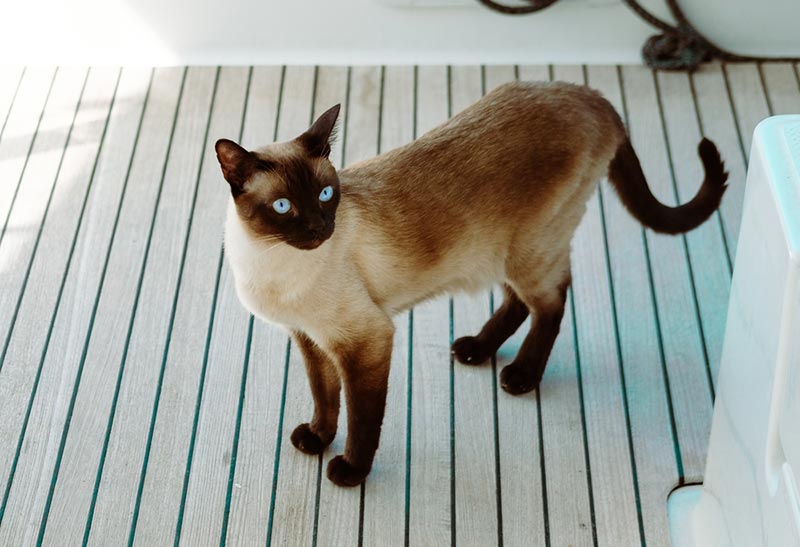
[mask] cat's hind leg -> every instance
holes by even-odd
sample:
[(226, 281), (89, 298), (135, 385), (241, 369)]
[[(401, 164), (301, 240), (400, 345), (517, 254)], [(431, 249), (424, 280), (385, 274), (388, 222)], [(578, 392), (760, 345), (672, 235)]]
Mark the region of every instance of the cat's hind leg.
[(531, 327), (514, 361), (502, 369), (500, 376), (501, 386), (506, 392), (515, 395), (529, 392), (538, 387), (544, 373), (546, 364), (559, 331), (564, 312), (567, 290), (570, 284), (569, 261), (567, 256), (566, 272), (564, 269), (551, 271), (548, 279), (528, 280), (524, 279), (510, 280), (520, 299), (526, 304), (533, 318)]
[(293, 342), (300, 350), (303, 356), (315, 406), (313, 420), (309, 423), (303, 423), (296, 427), (290, 437), (292, 444), (299, 450), (308, 454), (321, 454), (334, 438), (336, 433), (339, 413), (341, 384), (338, 372), (333, 362), (308, 336), (301, 332), (296, 331), (292, 333)]
[(460, 363), (470, 365), (478, 365), (490, 359), (504, 342), (519, 328), (529, 314), (528, 308), (508, 285), (503, 284), (504, 298), (502, 305), (498, 308), (476, 336), (466, 336), (455, 340), (451, 347), (451, 352)]

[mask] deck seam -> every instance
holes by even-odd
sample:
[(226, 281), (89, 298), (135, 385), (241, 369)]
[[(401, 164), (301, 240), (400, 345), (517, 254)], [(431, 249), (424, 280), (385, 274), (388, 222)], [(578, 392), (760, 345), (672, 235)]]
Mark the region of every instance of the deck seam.
[[(450, 352), (449, 357), (449, 430), (450, 468), (450, 481), (451, 547), (455, 547), (457, 543), (457, 510), (456, 497), (457, 493), (456, 468), (455, 423), (455, 362), (454, 355)], [(446, 72), (447, 118), (452, 117), (452, 67), (447, 65)], [(449, 335), (448, 348), (452, 347), (454, 340), (454, 300), (452, 296), (448, 296)]]
[[(413, 407), (412, 403), (413, 389), (413, 355), (414, 309), (413, 306), (408, 312), (408, 367), (407, 390), (406, 435), (405, 502), (404, 547), (410, 547), (410, 520), (411, 498), (411, 477), (412, 425)], [(412, 139), (416, 139), (418, 128), (418, 65), (413, 65), (413, 83), (412, 134)]]
[(405, 488), (404, 505), (405, 510), (404, 519), (404, 547), (409, 547), (410, 543), (410, 488), (411, 466), (411, 442), (412, 408), (411, 404), (412, 398), (413, 364), (413, 326), (414, 320), (412, 308), (408, 313), (407, 326), (408, 330), (407, 357), (407, 378), (406, 401), (406, 423)]
[[(450, 464), (450, 508), (451, 524), (450, 529), (451, 543), (451, 547), (455, 547), (457, 539), (456, 485), (456, 462), (455, 439), (455, 405), (454, 401), (455, 395), (454, 369), (455, 363), (454, 356), (450, 353), (449, 360), (449, 437)], [(454, 341), (454, 305), (453, 298), (449, 297), (448, 309), (449, 321), (449, 340), (448, 347), (450, 347)]]
[(287, 336), (285, 355), (284, 370), (281, 395), (281, 399), (276, 440), (276, 454), (273, 466), (273, 471), (270, 501), (269, 515), (267, 525), (266, 547), (271, 547), (272, 534), (274, 522), (274, 512), (277, 495), (277, 488), (282, 442), (283, 437), (282, 432), (284, 423), (287, 388), (291, 350), (291, 338)]
[(798, 91), (800, 91), (800, 71), (798, 71), (798, 64), (797, 62), (792, 65), (795, 77), (798, 87)]
[(760, 84), (762, 88), (762, 90), (769, 114), (774, 116), (774, 107), (773, 102), (770, 96), (763, 71), (763, 65), (761, 61), (755, 63), (755, 67), (756, 66)]

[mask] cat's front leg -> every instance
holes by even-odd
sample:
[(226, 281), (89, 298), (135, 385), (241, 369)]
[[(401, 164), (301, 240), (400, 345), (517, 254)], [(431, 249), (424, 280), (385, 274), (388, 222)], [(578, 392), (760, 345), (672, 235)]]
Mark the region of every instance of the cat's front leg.
[(336, 434), (340, 404), (340, 393), (341, 385), (338, 372), (333, 362), (327, 354), (303, 332), (293, 330), (292, 339), (303, 355), (305, 366), (315, 405), (313, 420), (309, 423), (303, 423), (296, 427), (291, 435), (291, 442), (299, 450), (308, 454), (321, 454), (332, 441)]
[(339, 357), (339, 367), (346, 397), (348, 420), (347, 440), (344, 454), (333, 457), (327, 468), (327, 477), (338, 486), (354, 486), (362, 483), (370, 472), (375, 453), (378, 447), (386, 400), (394, 329), (393, 323), (386, 317), (368, 322), (369, 330), (337, 345), (335, 351)]

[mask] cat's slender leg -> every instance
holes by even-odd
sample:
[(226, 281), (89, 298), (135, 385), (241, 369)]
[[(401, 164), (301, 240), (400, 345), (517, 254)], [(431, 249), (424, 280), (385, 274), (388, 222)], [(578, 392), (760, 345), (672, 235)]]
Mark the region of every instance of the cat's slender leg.
[(546, 364), (559, 331), (564, 312), (567, 291), (571, 278), (568, 276), (555, 286), (545, 292), (540, 289), (529, 295), (524, 294), (520, 295), (531, 311), (534, 319), (533, 323), (514, 361), (502, 369), (500, 376), (502, 388), (507, 392), (515, 395), (529, 392), (538, 387), (544, 373)]
[(336, 433), (340, 403), (340, 392), (341, 388), (339, 374), (333, 362), (308, 336), (301, 332), (295, 331), (292, 336), (295, 343), (303, 355), (307, 374), (315, 404), (314, 415), (311, 423), (304, 423), (296, 427), (291, 435), (291, 442), (297, 449), (308, 454), (320, 454), (332, 441)]
[(503, 284), (504, 300), (502, 304), (483, 327), (478, 335), (462, 337), (454, 341), (450, 350), (459, 362), (470, 365), (478, 365), (488, 360), (499, 348), (519, 327), (529, 314), (528, 308), (508, 285)]
[(348, 419), (348, 428), (345, 452), (331, 460), (327, 468), (327, 477), (338, 486), (354, 486), (363, 482), (369, 473), (379, 441), (386, 401), (394, 328), (392, 321), (385, 317), (383, 321), (370, 320), (370, 331), (356, 340), (349, 341), (346, 346), (337, 350), (341, 357), (339, 363), (346, 399)]

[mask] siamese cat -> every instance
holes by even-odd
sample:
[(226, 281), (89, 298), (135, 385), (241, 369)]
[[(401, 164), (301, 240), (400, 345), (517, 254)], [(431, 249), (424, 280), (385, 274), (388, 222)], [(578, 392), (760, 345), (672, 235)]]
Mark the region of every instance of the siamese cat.
[(557, 83), (511, 83), (502, 85), (456, 116), (407, 145), (337, 171), (328, 160), (339, 104), (327, 111), (297, 138), (250, 151), (225, 138), (216, 142), (216, 154), (231, 192), (225, 231), (226, 253), (242, 305), (257, 317), (286, 327), (303, 356), (315, 404), (312, 421), (299, 425), (290, 436), (294, 447), (308, 454), (320, 454), (335, 437), (342, 387), (347, 405), (348, 427), (345, 452), (329, 461), (327, 477), (339, 486), (362, 484), (369, 473), (378, 444), (385, 405), (394, 330), (392, 317), (420, 302), (446, 292), (483, 290), (501, 283), (506, 299), (477, 335), (457, 339), (450, 348), (458, 362), (475, 365), (486, 362), (531, 313), (534, 321), (514, 361), (501, 371), (501, 388), (514, 395), (529, 392), (540, 382), (562, 318), (570, 275), (570, 242), (599, 179), (607, 175), (627, 210), (642, 224), (660, 233), (679, 234), (699, 226), (719, 207), (728, 177), (715, 144), (704, 138), (698, 148), (706, 176), (695, 198), (679, 207), (664, 206), (652, 195), (621, 119), (608, 101), (588, 87)]

